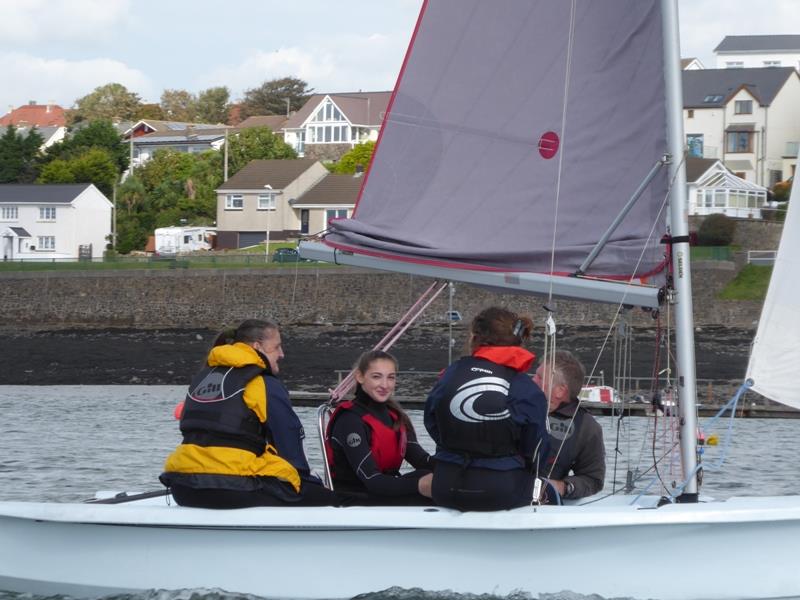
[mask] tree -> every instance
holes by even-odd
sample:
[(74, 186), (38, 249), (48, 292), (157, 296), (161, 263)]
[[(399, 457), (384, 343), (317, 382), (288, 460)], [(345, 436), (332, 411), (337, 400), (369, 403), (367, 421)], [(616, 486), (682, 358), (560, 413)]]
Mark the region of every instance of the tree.
[(159, 103), (147, 103), (145, 104), (141, 104), (136, 116), (135, 120), (144, 119), (165, 120), (165, 116)]
[(364, 172), (367, 170), (375, 147), (375, 142), (369, 141), (355, 146), (350, 151), (343, 155), (337, 163), (333, 165), (331, 170), (336, 173), (354, 174), (358, 166)]
[(292, 159), (297, 158), (296, 152), (279, 137), (274, 134), (268, 127), (256, 127), (243, 130), (237, 135), (229, 138), (229, 171), (232, 176), (252, 160), (257, 159)]
[(170, 89), (165, 89), (161, 96), (160, 103), (162, 111), (166, 118), (175, 121), (194, 122), (196, 114), (196, 100), (195, 96), (186, 90)]
[(83, 121), (99, 119), (114, 120), (135, 120), (141, 108), (140, 98), (138, 94), (128, 91), (126, 87), (118, 83), (110, 83), (99, 87), (92, 92), (76, 100), (74, 110), (70, 111), (68, 118), (70, 125)]
[(0, 139), (0, 183), (29, 183), (35, 180), (37, 168), (37, 159), (43, 138), (34, 127), (26, 135), (18, 131), (14, 125), (9, 125)]
[(298, 110), (313, 92), (313, 88), (309, 90), (307, 82), (297, 78), (286, 77), (267, 81), (260, 86), (246, 91), (242, 103), (242, 114), (244, 118), (257, 115), (279, 115), (286, 114), (290, 110)]
[(701, 224), (698, 233), (698, 244), (702, 246), (725, 246), (730, 245), (733, 240), (736, 228), (736, 222), (724, 214), (718, 213), (707, 216)]
[(91, 148), (79, 155), (69, 159), (57, 159), (50, 162), (43, 167), (38, 179), (38, 183), (92, 183), (110, 199), (113, 195), (113, 188), (118, 176), (117, 165), (106, 149), (98, 148)]
[(93, 148), (105, 149), (114, 160), (118, 174), (124, 172), (128, 167), (130, 151), (128, 146), (122, 139), (120, 134), (109, 120), (96, 120), (83, 127), (76, 128), (63, 140), (47, 149), (45, 156), (45, 162), (58, 158), (67, 160), (78, 156)]
[(230, 92), (228, 88), (224, 86), (210, 88), (199, 93), (196, 100), (196, 118), (198, 122), (211, 123), (227, 123), (230, 109)]

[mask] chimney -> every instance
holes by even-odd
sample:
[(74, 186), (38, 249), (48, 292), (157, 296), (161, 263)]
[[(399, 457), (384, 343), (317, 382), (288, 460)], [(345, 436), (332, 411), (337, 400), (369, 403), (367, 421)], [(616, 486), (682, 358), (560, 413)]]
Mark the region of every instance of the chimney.
[(28, 106), (34, 106), (36, 105), (36, 101), (34, 100), (29, 100)]
[(53, 108), (54, 102), (53, 100), (49, 100), (47, 104), (46, 111), (47, 113), (51, 113)]

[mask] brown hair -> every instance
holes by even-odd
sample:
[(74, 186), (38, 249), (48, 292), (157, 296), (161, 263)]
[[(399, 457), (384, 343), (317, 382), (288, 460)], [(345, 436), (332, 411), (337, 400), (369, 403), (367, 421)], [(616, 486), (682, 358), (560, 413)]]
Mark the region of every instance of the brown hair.
[[(362, 375), (366, 374), (373, 362), (380, 360), (386, 360), (390, 361), (394, 364), (395, 370), (398, 370), (399, 364), (396, 358), (390, 353), (380, 350), (371, 350), (365, 352), (360, 355), (354, 366), (355, 370)], [(394, 427), (395, 430), (399, 429), (401, 423), (405, 426), (407, 431), (413, 433), (414, 429), (409, 417), (396, 400), (389, 398), (386, 402), (387, 406), (396, 412), (399, 417), (399, 421), (395, 422)]]
[(220, 333), (215, 340), (213, 346), (217, 346), (239, 342), (248, 344), (252, 344), (259, 341), (265, 337), (265, 331), (269, 330), (266, 337), (273, 335), (279, 328), (277, 324), (271, 321), (252, 319), (244, 320), (237, 328), (227, 328)]
[(521, 316), (507, 309), (497, 306), (486, 308), (473, 318), (470, 328), (471, 335), (470, 342), (470, 349), (474, 350), (481, 346), (522, 346), (524, 341), (530, 338), (533, 328), (533, 322), (528, 316)]

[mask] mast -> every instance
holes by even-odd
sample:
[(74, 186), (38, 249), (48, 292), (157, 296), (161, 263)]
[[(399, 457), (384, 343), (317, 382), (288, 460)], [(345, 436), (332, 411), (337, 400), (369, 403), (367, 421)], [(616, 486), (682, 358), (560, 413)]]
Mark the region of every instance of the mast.
[(673, 242), (672, 257), (678, 377), (677, 381), (681, 424), (680, 431), (681, 453), (684, 479), (688, 481), (678, 501), (696, 502), (698, 490), (696, 471), (697, 460), (696, 445), (697, 426), (696, 411), (696, 382), (690, 252), (688, 233), (688, 211), (684, 155), (682, 84), (680, 65), (679, 23), (677, 0), (661, 0), (663, 26), (668, 144), (672, 160), (669, 166), (671, 186), (671, 196), (669, 220)]

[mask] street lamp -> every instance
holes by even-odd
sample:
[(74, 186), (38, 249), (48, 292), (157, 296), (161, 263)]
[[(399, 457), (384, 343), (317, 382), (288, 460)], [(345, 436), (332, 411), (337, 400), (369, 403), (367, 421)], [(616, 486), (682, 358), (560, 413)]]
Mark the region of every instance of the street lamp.
[(272, 195), (271, 194), (272, 187), (269, 183), (264, 186), (265, 189), (269, 190), (267, 198), (267, 204), (266, 209), (267, 213), (266, 222), (266, 231), (265, 254), (265, 262), (270, 262), (269, 243), (270, 245), (270, 219)]

